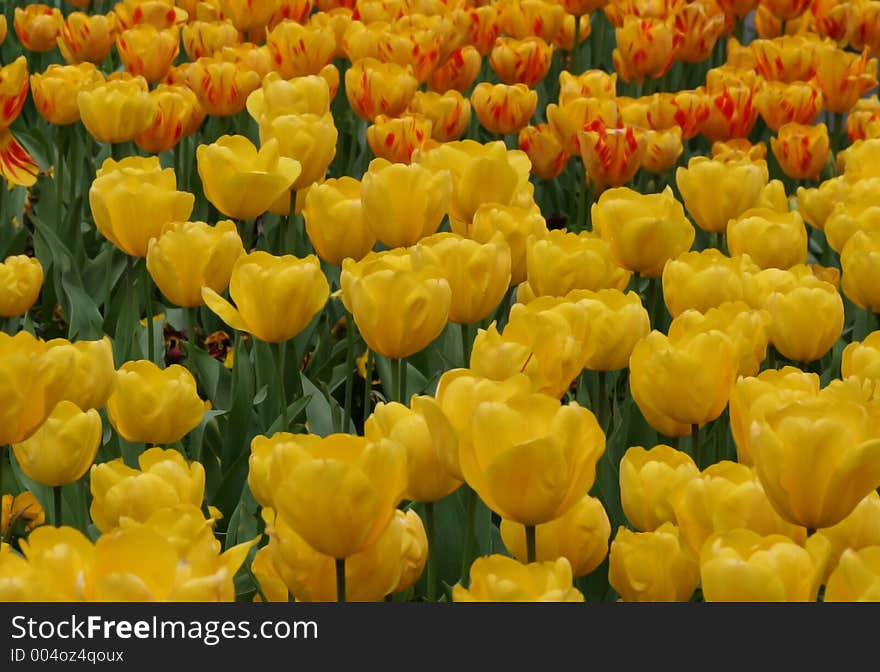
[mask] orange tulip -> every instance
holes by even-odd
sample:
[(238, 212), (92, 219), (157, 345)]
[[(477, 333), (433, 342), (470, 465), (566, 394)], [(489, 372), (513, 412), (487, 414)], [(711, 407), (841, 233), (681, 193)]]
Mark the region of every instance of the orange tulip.
[(649, 18), (643, 19), (633, 16), (628, 16), (621, 27), (616, 29), (616, 47), (613, 52), (613, 57), (615, 69), (623, 80), (629, 82), (634, 80), (640, 83), (647, 78), (656, 79), (665, 74), (672, 65), (683, 37), (671, 21)]
[(118, 23), (115, 14), (99, 15), (101, 14), (90, 15), (80, 12), (72, 12), (67, 18), (58, 37), (58, 47), (66, 62), (70, 64), (75, 64), (87, 61), (98, 64), (104, 61), (114, 43), (118, 29)]
[(381, 32), (378, 44), (379, 59), (385, 62), (395, 63), (404, 67), (409, 66), (413, 74), (419, 83), (425, 82), (436, 67), (440, 59), (441, 41), (440, 35), (427, 30), (408, 31), (404, 30), (397, 32), (391, 31)]
[(192, 90), (185, 86), (161, 84), (150, 92), (150, 97), (154, 99), (157, 112), (152, 123), (147, 129), (133, 138), (138, 147), (151, 154), (157, 154), (172, 148), (183, 138), (193, 134), (205, 119), (205, 112)]
[(795, 82), (790, 84), (783, 82), (767, 81), (762, 84), (754, 98), (754, 104), (769, 128), (775, 131), (779, 130), (781, 126), (790, 122), (801, 124), (811, 124), (816, 118), (822, 107), (823, 97), (821, 91), (816, 87), (806, 82)]
[(393, 63), (384, 63), (372, 58), (365, 58), (354, 63), (345, 74), (346, 95), (353, 111), (362, 118), (372, 122), (379, 114), (391, 117), (399, 115), (407, 108), (418, 87), (418, 82), (409, 69)]
[(231, 116), (243, 110), (248, 96), (259, 87), (261, 79), (258, 73), (242, 68), (238, 64), (205, 57), (191, 63), (186, 70), (186, 82), (195, 93), (206, 113), (215, 116)]
[(750, 46), (755, 58), (755, 71), (767, 80), (788, 82), (807, 81), (812, 77), (815, 67), (815, 55), (816, 43), (802, 36), (787, 36), (771, 40), (761, 39), (753, 41)]
[(599, 190), (609, 186), (620, 186), (632, 179), (642, 162), (646, 151), (645, 135), (631, 126), (612, 128), (606, 128), (600, 121), (587, 127), (579, 137), (580, 143), (580, 153), (589, 179), (595, 182)]
[(14, 61), (0, 69), (0, 129), (5, 129), (18, 117), (25, 102), (29, 88), (28, 65), (26, 57), (22, 55)]
[(869, 52), (866, 48), (860, 55), (844, 51), (831, 44), (824, 44), (816, 48), (816, 63), (815, 80), (824, 95), (824, 108), (838, 114), (848, 112), (865, 93), (877, 86), (877, 58), (869, 58)]
[(22, 186), (29, 187), (35, 184), (39, 169), (37, 163), (15, 139), (7, 128), (0, 127), (0, 175), (12, 186)]
[(621, 122), (621, 110), (616, 100), (607, 98), (579, 98), (560, 105), (551, 104), (546, 107), (546, 115), (549, 125), (553, 131), (560, 139), (567, 153), (571, 156), (578, 156), (580, 152), (580, 145), (579, 136), (585, 128), (599, 122), (608, 127), (617, 127)]
[(782, 126), (778, 132), (778, 137), (771, 137), (771, 149), (785, 174), (795, 179), (806, 179), (819, 180), (819, 175), (830, 155), (830, 147), (828, 130), (825, 124), (820, 124), (813, 126), (794, 123), (789, 123)]
[(14, 14), (14, 29), (22, 45), (27, 50), (37, 52), (47, 52), (55, 49), (58, 35), (60, 34), (63, 23), (63, 17), (60, 11), (56, 8), (41, 4), (29, 4), (23, 8), (16, 7)]
[(560, 107), (580, 98), (597, 98), (614, 99), (616, 94), (617, 73), (607, 73), (603, 70), (594, 69), (578, 74), (574, 74), (567, 71), (562, 71), (559, 76), (559, 91), (558, 102)]
[(757, 119), (758, 111), (754, 104), (754, 92), (752, 88), (744, 85), (727, 87), (717, 91), (708, 92), (710, 113), (701, 129), (701, 133), (711, 141), (728, 140), (732, 138), (743, 138), (749, 135)]
[(685, 63), (699, 63), (706, 60), (710, 55), (716, 43), (725, 30), (725, 14), (716, 9), (714, 13), (703, 4), (696, 2), (682, 6), (674, 15), (674, 25), (676, 30), (682, 37), (676, 56), (681, 61)]
[(503, 83), (511, 85), (521, 83), (529, 87), (534, 87), (546, 77), (550, 67), (554, 47), (539, 37), (530, 37), (520, 40), (504, 37), (498, 39), (490, 55), (490, 64)]
[(471, 96), (471, 103), (480, 122), (490, 132), (502, 135), (517, 132), (529, 124), (537, 106), (538, 98), (537, 92), (529, 88), (524, 84), (507, 85), (503, 84), (493, 85), (487, 82), (482, 82), (476, 86)]
[(410, 112), (422, 115), (432, 122), (431, 137), (439, 143), (457, 140), (467, 131), (471, 116), (471, 106), (468, 100), (459, 92), (455, 90), (449, 90), (443, 93), (416, 91), (409, 105)]
[(536, 126), (527, 126), (520, 131), (518, 141), (519, 148), (527, 154), (532, 164), (531, 169), (533, 174), (545, 180), (551, 180), (557, 177), (565, 168), (570, 157), (559, 139), (547, 124), (540, 124)]
[(453, 22), (457, 31), (463, 35), (466, 44), (472, 45), (480, 56), (486, 56), (493, 48), (501, 30), (499, 5), (495, 3), (483, 6), (457, 9), (453, 14)]
[(332, 61), (337, 46), (334, 33), (330, 30), (309, 26), (304, 26), (292, 21), (283, 21), (273, 28), (266, 37), (266, 44), (278, 70), (285, 79), (306, 75), (317, 74)]
[(472, 44), (454, 50), (434, 71), (429, 79), (430, 90), (441, 92), (451, 90), (455, 90), (463, 93), (472, 85), (479, 73), (482, 63), (482, 58), (478, 50)]
[(659, 175), (671, 170), (677, 163), (683, 151), (682, 136), (681, 128), (677, 127), (662, 131), (649, 130), (645, 132), (645, 153), (641, 164), (648, 172)]
[(378, 115), (371, 126), (367, 127), (366, 134), (367, 142), (375, 155), (394, 163), (401, 163), (410, 164), (413, 152), (417, 149), (426, 148), (432, 142), (432, 129), (433, 125), (430, 119), (421, 115), (411, 113), (403, 117), (394, 118)]
[(149, 24), (140, 24), (121, 33), (116, 40), (117, 50), (126, 69), (133, 75), (143, 76), (148, 82), (153, 83), (161, 79), (167, 74), (179, 52), (179, 30), (175, 27), (161, 31)]

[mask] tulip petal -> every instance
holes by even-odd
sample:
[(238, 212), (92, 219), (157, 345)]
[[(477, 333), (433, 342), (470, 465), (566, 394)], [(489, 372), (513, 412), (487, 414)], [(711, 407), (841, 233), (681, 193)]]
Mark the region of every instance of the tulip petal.
[(249, 328), (237, 309), (230, 303), (221, 297), (217, 292), (205, 286), (202, 290), (202, 296), (206, 305), (228, 325), (232, 328), (239, 331), (250, 332)]
[(0, 174), (7, 180), (10, 185), (29, 187), (35, 184), (39, 169), (37, 163), (15, 139), (8, 129), (4, 128), (0, 130)]

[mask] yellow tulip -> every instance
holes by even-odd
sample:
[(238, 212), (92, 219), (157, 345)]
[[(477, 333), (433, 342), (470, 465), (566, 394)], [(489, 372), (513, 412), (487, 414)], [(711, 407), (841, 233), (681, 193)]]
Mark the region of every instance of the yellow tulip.
[[(273, 561), (271, 547), (267, 545), (259, 549), (252, 560), (251, 570), (256, 578), (262, 592), (268, 602), (288, 602), (290, 598), (288, 589), (283, 579), (276, 569)], [(261, 596), (258, 594), (253, 597), (254, 603), (263, 601)]]
[(448, 171), (433, 171), (419, 164), (407, 165), (390, 163), (383, 159), (374, 159), (362, 179), (361, 192), (363, 219), (379, 241), (391, 248), (413, 245), (422, 238), (435, 232), (448, 212), (453, 184)]
[(46, 344), (25, 331), (19, 331), (14, 337), (0, 332), (0, 446), (24, 441), (43, 423), (62, 396), (69, 371), (45, 355)]
[(524, 152), (517, 150), (508, 150), (502, 141), (491, 142), (484, 145), (472, 140), (467, 139), (442, 144), (423, 152), (416, 152), (413, 159), (436, 173), (447, 169), (452, 174), (452, 195), (450, 217), (466, 223), (473, 221), (478, 208), (485, 203), (503, 206), (515, 205), (521, 207), (531, 205), (529, 198), (523, 199), (523, 195), (530, 197), (533, 192), (529, 179), (530, 173), (530, 162)]
[(138, 457), (139, 470), (125, 465), (121, 458), (92, 466), (90, 476), (92, 499), (90, 515), (98, 529), (105, 533), (119, 526), (122, 518), (126, 517), (138, 522), (146, 522), (155, 511), (187, 503), (200, 509), (204, 497), (205, 481), (204, 467), (198, 462), (188, 463), (181, 453), (173, 449), (150, 448)]
[(365, 223), (361, 198), (361, 182), (350, 177), (343, 177), (329, 179), (308, 189), (302, 213), (305, 220), (306, 231), (318, 255), (327, 262), (339, 266), (345, 258), (350, 257), (357, 261), (364, 257), (375, 245), (376, 239), (372, 231)]
[(29, 535), (27, 539), (20, 542), (22, 552), (39, 583), (34, 599), (40, 599), (37, 595), (44, 594), (43, 599), (50, 599), (54, 601), (83, 601), (91, 598), (90, 583), (94, 560), (94, 547), (85, 535), (70, 527), (41, 527)]
[(459, 480), (447, 474), (440, 461), (440, 453), (456, 451), (457, 437), (451, 424), (432, 397), (414, 395), (410, 403), (411, 409), (397, 402), (379, 403), (365, 423), (364, 436), (374, 442), (386, 438), (396, 441), (406, 449), (408, 482), (405, 498), (419, 502), (435, 502), (456, 490), (462, 484)]
[(733, 340), (723, 332), (715, 330), (672, 339), (655, 330), (636, 345), (630, 359), (630, 387), (633, 397), (640, 409), (653, 409), (683, 426), (702, 425), (718, 417), (726, 406), (737, 375), (738, 353)]
[(751, 430), (751, 447), (756, 470), (773, 505), (786, 520), (813, 529), (833, 526), (843, 520), (868, 493), (880, 486), (880, 442), (872, 419), (863, 403), (820, 395), (792, 402), (753, 424)]
[(681, 167), (676, 170), (676, 182), (687, 210), (699, 227), (708, 232), (716, 233), (724, 231), (729, 221), (755, 206), (762, 190), (769, 180), (766, 161), (754, 162), (750, 161), (726, 162), (705, 157), (693, 157), (686, 168)]
[(479, 206), (473, 216), (473, 222), (462, 222), (453, 218), (451, 223), (453, 232), (486, 245), (498, 231), (503, 235), (511, 253), (511, 286), (518, 285), (527, 278), (527, 246), (530, 238), (540, 239), (546, 236), (548, 232), (546, 222), (537, 206), (524, 207), (516, 206), (504, 206), (493, 203), (487, 203)]
[(645, 133), (645, 139), (646, 147), (644, 156), (642, 160), (642, 168), (655, 175), (662, 175), (674, 167), (684, 150), (682, 142), (682, 131), (677, 125), (669, 129), (661, 131), (649, 130)]
[(208, 287), (216, 292), (222, 292), (227, 288), (235, 261), (245, 252), (234, 222), (226, 220), (211, 226), (203, 222), (176, 222), (167, 227), (159, 238), (150, 240), (146, 258), (147, 268), (153, 280), (165, 296), (175, 305), (188, 308), (203, 305), (202, 287)]
[(693, 551), (699, 553), (707, 539), (715, 532), (725, 532), (739, 528), (747, 528), (762, 535), (781, 534), (801, 544), (806, 538), (806, 530), (783, 519), (776, 511), (767, 496), (754, 470), (744, 465), (727, 461), (722, 461), (711, 465), (702, 471), (699, 477), (691, 480), (672, 497), (673, 510), (683, 537)]
[(633, 532), (623, 527), (619, 528), (610, 548), (609, 582), (624, 602), (659, 602), (688, 601), (699, 583), (699, 566), (696, 556), (683, 541), (677, 527), (667, 521), (653, 532)]
[(484, 402), (473, 410), (470, 441), (462, 442), (459, 448), (459, 459), (465, 479), (489, 507), (504, 518), (530, 526), (551, 521), (563, 515), (587, 494), (594, 481), (596, 465), (605, 448), (605, 438), (594, 415), (575, 403), (561, 405), (559, 401), (546, 395), (532, 394), (503, 401)]
[(339, 433), (323, 438), (307, 435), (297, 436), (287, 444), (287, 450), (274, 450), (271, 463), (272, 500), (280, 516), (307, 544), (320, 553), (337, 558), (345, 558), (365, 549), (378, 540), (390, 522), (407, 486), (406, 451), (402, 445), (390, 439), (373, 440)]
[[(346, 599), (353, 602), (380, 602), (386, 595), (404, 590), (420, 576), (427, 559), (427, 540), (421, 520), (415, 512), (411, 510), (406, 512), (396, 511), (387, 527), (377, 541), (363, 550), (347, 557), (345, 565)], [(279, 516), (268, 514), (267, 530), (270, 538), (268, 549), (273, 563), (285, 585), (285, 594), (288, 590), (298, 602), (334, 601), (336, 597), (334, 559), (313, 549)]]
[(281, 156), (281, 148), (277, 140), (270, 140), (257, 149), (246, 137), (237, 135), (226, 135), (209, 145), (200, 145), (197, 149), (198, 172), (205, 190), (205, 197), (226, 216), (238, 219), (252, 219), (263, 213), (291, 187), (302, 172), (301, 164), (296, 160)]
[(766, 208), (754, 208), (744, 212), (737, 218), (730, 221), (727, 228), (727, 237), (730, 253), (735, 256), (747, 254), (760, 268), (780, 268), (785, 269), (807, 262), (807, 234), (802, 217), (797, 211), (780, 212)]
[(841, 278), (841, 286), (844, 293), (851, 301), (861, 308), (880, 313), (880, 288), (875, 280), (880, 257), (880, 231), (873, 232), (856, 231), (843, 247), (840, 258), (841, 265), (843, 272)]
[(414, 254), (424, 257), (425, 263), (439, 267), (450, 286), (452, 295), (449, 316), (449, 321), (460, 324), (472, 324), (485, 318), (498, 306), (509, 286), (511, 261), (510, 250), (501, 232), (494, 234), (491, 240), (484, 244), (450, 233), (438, 233), (423, 239), (414, 247)]
[(743, 601), (774, 602), (812, 602), (816, 600), (827, 557), (828, 543), (811, 538), (804, 548), (783, 535), (762, 536), (751, 530), (737, 529), (712, 535), (706, 542), (700, 555), (700, 572), (703, 594), (706, 601), (738, 602)]
[(549, 127), (559, 139), (568, 155), (573, 156), (580, 156), (580, 134), (585, 127), (600, 121), (607, 126), (616, 127), (620, 121), (622, 112), (616, 99), (610, 96), (576, 98), (563, 103), (547, 105), (546, 116)]
[[(566, 558), (571, 565), (573, 576), (583, 576), (595, 570), (607, 556), (611, 531), (610, 521), (599, 499), (586, 496), (564, 515), (550, 522), (536, 526), (536, 561), (541, 562), (552, 561), (561, 558)], [(507, 520), (502, 520), (500, 530), (504, 544), (514, 557), (521, 562), (525, 562), (527, 557), (526, 532), (523, 525)]]
[(818, 281), (812, 286), (801, 286), (784, 293), (774, 292), (768, 297), (765, 306), (771, 317), (769, 333), (771, 342), (782, 355), (795, 362), (809, 362), (819, 359), (829, 351), (842, 333), (844, 321), (844, 309), (842, 300), (836, 288), (829, 283)]
[(852, 186), (842, 176), (823, 181), (818, 187), (809, 189), (799, 186), (796, 193), (798, 211), (803, 217), (805, 221), (813, 227), (822, 230), (835, 205), (839, 202), (844, 202)]
[(593, 69), (578, 73), (563, 71), (559, 73), (559, 104), (564, 105), (570, 101), (585, 97), (606, 98), (614, 98), (616, 93), (617, 73), (609, 73), (600, 69)]
[(864, 380), (880, 380), (880, 332), (876, 331), (869, 334), (862, 342), (854, 341), (845, 347), (842, 354), (841, 365), (841, 378), (845, 379), (853, 375)]
[(263, 78), (260, 88), (256, 89), (248, 96), (246, 105), (249, 115), (261, 126), (269, 123), (276, 117), (291, 115), (311, 114), (321, 117), (330, 112), (330, 90), (326, 81), (318, 75), (310, 75), (286, 80), (275, 71)]
[[(753, 461), (751, 446), (751, 427), (754, 422), (762, 420), (765, 414), (776, 410), (793, 400), (814, 396), (819, 392), (820, 382), (818, 375), (804, 372), (794, 367), (787, 366), (780, 369), (768, 369), (753, 377), (741, 377), (736, 383), (731, 394), (729, 406), (731, 432), (737, 447), (737, 459), (741, 464), (752, 465)], [(847, 356), (844, 350), (844, 362)]]
[(500, 135), (516, 133), (529, 124), (537, 105), (538, 99), (537, 92), (524, 84), (506, 85), (481, 82), (474, 89), (470, 98), (471, 104), (482, 126), (492, 133)]
[(536, 87), (548, 74), (553, 53), (553, 46), (549, 44), (539, 37), (530, 36), (520, 40), (515, 38), (505, 37), (498, 38), (495, 45), (490, 54), (490, 64), (502, 82), (509, 85), (521, 83), (529, 87)]
[(619, 73), (621, 79), (627, 82), (635, 81), (641, 84), (646, 78), (655, 79), (660, 78), (668, 71), (676, 57), (683, 35), (677, 31), (675, 22), (669, 18), (626, 16), (621, 26), (616, 27), (615, 33), (617, 45), (613, 51), (614, 70)]
[(698, 252), (688, 252), (669, 262), (664, 268), (662, 275), (662, 284), (665, 304), (673, 318), (688, 309), (704, 312), (725, 302), (744, 300), (746, 294), (745, 284), (747, 276), (760, 270), (748, 256), (727, 257), (714, 247)]
[(151, 361), (126, 361), (117, 372), (116, 386), (107, 402), (107, 409), (110, 422), (119, 434), (128, 441), (163, 444), (171, 444), (179, 440), (199, 425), (209, 404), (199, 398), (195, 379), (189, 371), (176, 364), (162, 370)]
[(233, 46), (240, 42), (240, 33), (230, 21), (209, 21), (195, 20), (184, 25), (181, 32), (184, 49), (190, 61), (194, 61), (206, 56), (211, 56), (217, 51), (226, 46)]
[(479, 558), (470, 566), (470, 585), (465, 589), (460, 583), (453, 587), (452, 596), (454, 602), (584, 602), (584, 597), (572, 584), (572, 569), (567, 559), (561, 558), (551, 561), (524, 565), (513, 559), (498, 554)]
[(157, 156), (148, 158), (128, 157), (118, 162), (111, 158), (106, 160), (89, 190), (89, 203), (96, 226), (103, 236), (129, 256), (146, 257), (150, 239), (159, 237), (169, 224), (176, 221), (187, 221), (192, 211), (195, 199), (191, 193), (176, 191), (176, 178), (173, 168), (162, 169)]
[(823, 601), (832, 602), (875, 602), (880, 601), (880, 546), (872, 546), (860, 549), (846, 549), (842, 554), (837, 566), (828, 579)]
[(520, 374), (501, 381), (494, 381), (486, 378), (469, 369), (452, 369), (443, 373), (438, 382), (435, 398), (455, 430), (458, 440), (455, 445), (451, 442), (443, 446), (437, 446), (440, 460), (447, 472), (459, 480), (465, 480), (460, 463), (459, 455), (462, 446), (471, 442), (474, 428), (473, 414), (479, 403), (491, 401), (504, 401), (518, 396), (527, 395), (531, 390), (530, 378)]
[(669, 339), (679, 340), (688, 336), (715, 330), (723, 332), (733, 341), (737, 356), (737, 373), (742, 376), (757, 376), (761, 364), (766, 357), (768, 342), (767, 330), (770, 322), (770, 316), (767, 311), (754, 309), (742, 301), (724, 303), (702, 314), (693, 310), (686, 310), (673, 319), (668, 330)]
[(631, 273), (617, 264), (612, 256), (611, 245), (605, 240), (589, 232), (572, 233), (561, 230), (551, 230), (544, 238), (530, 239), (527, 245), (527, 275), (529, 286), (536, 296), (564, 296), (574, 289), (586, 289), (594, 291), (613, 289), (622, 290), (628, 285)]
[[(843, 158), (843, 166), (844, 178), (852, 183), (856, 183), (860, 181), (880, 177), (880, 172), (877, 168), (877, 158), (880, 151), (880, 137), (856, 142), (841, 154)], [(841, 163), (841, 156), (838, 156), (838, 163)]]
[(37, 300), (43, 283), (43, 269), (37, 258), (20, 255), (8, 257), (0, 263), (0, 287), (2, 291), (0, 298), (0, 317), (6, 318), (24, 315)]
[(620, 493), (623, 510), (631, 524), (638, 530), (647, 532), (655, 530), (665, 523), (675, 523), (676, 519), (672, 503), (679, 490), (692, 480), (699, 477), (699, 470), (691, 457), (685, 453), (665, 445), (659, 445), (647, 450), (640, 446), (628, 448), (620, 463), (619, 470)]
[(279, 155), (298, 161), (302, 171), (290, 187), (294, 191), (306, 188), (323, 179), (328, 168), (335, 156), (338, 133), (331, 114), (320, 115), (302, 114), (276, 116), (260, 125), (260, 138), (262, 145), (273, 138), (279, 142)]
[[(302, 331), (327, 302), (329, 295), (329, 285), (316, 256), (312, 255), (302, 259), (289, 255), (277, 257), (262, 250), (240, 255), (233, 265), (229, 285), (229, 296), (235, 303), (234, 307), (210, 287), (202, 287), (202, 296), (207, 306), (233, 328), (248, 333), (265, 342), (278, 343), (291, 339)], [(283, 304), (289, 308), (281, 314), (274, 309)]]
[(853, 510), (849, 515), (836, 525), (817, 531), (816, 534), (830, 541), (831, 551), (825, 574), (826, 580), (837, 566), (842, 556), (847, 549), (857, 551), (874, 546), (880, 546), (880, 495), (875, 491), (871, 491)]
[(415, 151), (423, 150), (436, 144), (432, 137), (433, 122), (429, 118), (414, 112), (407, 112), (401, 117), (388, 117), (382, 114), (377, 115), (372, 125), (367, 128), (366, 133), (367, 143), (375, 156), (393, 163), (410, 164)]
[(404, 358), (422, 350), (441, 334), (447, 322), (451, 301), (451, 289), (441, 270), (434, 266), (422, 266), (414, 264), (411, 254), (371, 253), (359, 261), (343, 260), (341, 279), (343, 303), (352, 314), (359, 331), (371, 350), (390, 358)]
[(46, 486), (59, 486), (79, 480), (92, 465), (101, 443), (102, 427), (100, 416), (96, 410), (83, 411), (71, 401), (61, 401), (54, 409), (40, 428), (25, 441), (12, 445), (16, 460), (24, 473), (34, 481)]
[(77, 103), (82, 123), (93, 137), (99, 142), (118, 143), (129, 141), (144, 131), (153, 123), (157, 110), (155, 101), (149, 94), (146, 82), (141, 76), (128, 79), (121, 79), (95, 82), (87, 86), (83, 85), (77, 95)]
[(605, 240), (609, 242), (614, 260), (619, 265), (644, 277), (659, 277), (666, 262), (689, 250), (695, 236), (695, 230), (685, 216), (683, 207), (673, 196), (671, 188), (667, 187), (661, 194), (644, 195), (624, 187), (606, 190), (592, 207), (593, 228)]

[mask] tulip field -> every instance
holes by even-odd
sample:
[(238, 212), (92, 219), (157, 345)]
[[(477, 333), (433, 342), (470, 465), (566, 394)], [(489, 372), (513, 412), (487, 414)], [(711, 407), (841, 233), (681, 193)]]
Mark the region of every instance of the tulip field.
[(46, 4), (0, 1), (0, 399), (0, 601), (324, 602), (879, 601), (880, 597), (880, 237), (880, 0), (46, 0)]

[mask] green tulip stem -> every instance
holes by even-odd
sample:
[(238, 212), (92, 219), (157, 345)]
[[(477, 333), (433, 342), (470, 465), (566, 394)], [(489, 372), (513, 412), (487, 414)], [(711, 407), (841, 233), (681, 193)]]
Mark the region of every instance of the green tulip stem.
[(186, 308), (187, 330), (187, 338), (189, 343), (195, 348), (197, 345), (196, 326), (197, 322), (197, 308), (193, 307)]
[(355, 372), (354, 356), (355, 344), (355, 327), (353, 318), (350, 313), (346, 313), (346, 377), (344, 397), (344, 410), (342, 431), (348, 433), (351, 424), (352, 414), (352, 403)]
[(346, 588), (345, 565), (345, 558), (339, 558), (335, 559), (337, 595), (337, 602), (343, 603), (346, 602)]
[(63, 191), (63, 177), (64, 171), (62, 166), (66, 150), (65, 144), (66, 134), (66, 129), (63, 127), (59, 127), (57, 141), (57, 152), (54, 176), (56, 191), (56, 234), (60, 236), (64, 235), (62, 231), (63, 223), (63, 209), (62, 204), (64, 200)]
[(147, 332), (147, 348), (149, 361), (155, 362), (156, 355), (155, 351), (154, 324), (152, 306), (152, 295), (151, 278), (146, 263), (145, 259), (142, 267), (143, 289), (144, 303)]
[(436, 531), (434, 502), (425, 502), (425, 520), (428, 543), (427, 574), (427, 601), (434, 602), (437, 598), (437, 552), (435, 547)]
[(536, 560), (536, 526), (532, 525), (526, 525), (525, 528), (526, 541), (527, 563), (534, 563)]
[(700, 451), (701, 447), (699, 434), (700, 430), (699, 424), (695, 423), (691, 425), (691, 434), (692, 444), (693, 458), (698, 468), (702, 468), (701, 466)]
[(462, 350), (462, 368), (468, 368), (471, 348), (469, 333), (469, 325), (463, 324), (459, 324)]
[(603, 432), (605, 432), (609, 417), (609, 409), (608, 398), (606, 388), (606, 379), (607, 375), (605, 371), (597, 371), (598, 381), (598, 400), (599, 422)]
[(397, 358), (391, 360), (391, 396), (393, 401), (405, 404), (406, 387), (405, 380), (405, 371), (406, 363), (405, 358)]
[(289, 425), (287, 396), (285, 386), (285, 369), (286, 351), (285, 342), (274, 344), (273, 351), (275, 356), (277, 372), (278, 372), (279, 398), (282, 422), (281, 431), (287, 432)]
[(364, 409), (363, 418), (365, 423), (371, 412), (372, 373), (373, 369), (373, 354), (368, 348), (367, 353), (367, 359), (365, 368), (364, 395), (363, 403)]
[(466, 484), (462, 486), (466, 493), (466, 504), (465, 533), (462, 550), (461, 567), (461, 580), (463, 583), (467, 576), (469, 568), (473, 558), (476, 538), (475, 529), (475, 519), (477, 499), (475, 491)]
[(62, 486), (57, 485), (52, 488), (53, 495), (54, 515), (53, 520), (55, 527), (62, 527)]

